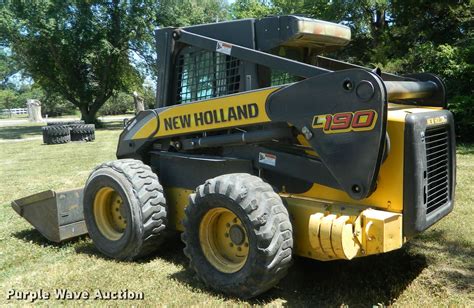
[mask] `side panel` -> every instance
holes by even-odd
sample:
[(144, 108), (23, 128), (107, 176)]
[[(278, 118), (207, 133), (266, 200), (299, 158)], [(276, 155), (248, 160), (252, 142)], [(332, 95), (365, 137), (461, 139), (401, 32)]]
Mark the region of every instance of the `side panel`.
[(220, 175), (234, 173), (253, 173), (251, 161), (240, 159), (210, 156), (182, 154), (165, 152), (151, 152), (151, 165), (154, 171), (158, 174), (161, 184), (165, 187), (181, 187), (189, 190), (193, 190), (198, 186), (202, 184), (208, 179), (213, 178)]
[(196, 187), (202, 184), (207, 180), (224, 174), (237, 173), (253, 173), (251, 162), (240, 159), (225, 158), (217, 159), (214, 157), (210, 157), (161, 152), (151, 152), (151, 165), (154, 171), (158, 174), (160, 181), (164, 188), (168, 207), (168, 214), (169, 226), (179, 231), (183, 231), (184, 210), (188, 203), (188, 197), (194, 191)]
[(305, 197), (316, 198), (338, 201), (341, 202), (347, 202), (384, 209), (395, 212), (401, 213), (403, 209), (403, 178), (404, 134), (404, 121), (406, 113), (403, 111), (391, 111), (389, 108), (388, 117), (388, 122), (387, 131), (390, 138), (391, 147), (390, 152), (386, 160), (381, 166), (377, 182), (377, 188), (372, 195), (365, 199), (361, 200), (353, 200), (348, 195), (341, 191), (317, 184), (314, 184), (310, 190), (301, 195)]

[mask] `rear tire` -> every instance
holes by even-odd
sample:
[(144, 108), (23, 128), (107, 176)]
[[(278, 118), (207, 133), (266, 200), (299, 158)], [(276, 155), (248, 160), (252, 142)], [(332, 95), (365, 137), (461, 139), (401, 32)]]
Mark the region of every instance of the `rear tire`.
[(87, 181), (84, 190), (84, 216), (88, 231), (96, 248), (105, 255), (118, 260), (130, 260), (142, 258), (150, 254), (156, 250), (163, 240), (167, 221), (167, 214), (166, 203), (163, 193), (163, 189), (158, 180), (157, 176), (150, 167), (137, 160), (129, 159), (106, 162), (94, 169)]
[(182, 235), (182, 239), (185, 244), (184, 253), (189, 258), (190, 266), (207, 286), (227, 294), (245, 298), (250, 298), (262, 293), (276, 285), (285, 274), (291, 263), (293, 242), (292, 233), (292, 227), (288, 213), (280, 197), (275, 193), (270, 185), (264, 182), (258, 177), (247, 174), (228, 174), (211, 179), (197, 188), (195, 193), (190, 195), (190, 203), (185, 212), (186, 216), (184, 222), (185, 230)]

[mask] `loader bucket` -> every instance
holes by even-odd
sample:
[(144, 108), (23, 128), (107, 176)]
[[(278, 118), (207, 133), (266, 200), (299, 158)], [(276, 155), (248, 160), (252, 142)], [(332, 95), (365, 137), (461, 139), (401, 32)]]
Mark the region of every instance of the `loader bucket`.
[(82, 201), (83, 197), (82, 188), (56, 192), (52, 190), (48, 190), (13, 201), (11, 205), (15, 211), (32, 225), (46, 238), (50, 241), (58, 243), (87, 233), (86, 227), (83, 214), (83, 205)]

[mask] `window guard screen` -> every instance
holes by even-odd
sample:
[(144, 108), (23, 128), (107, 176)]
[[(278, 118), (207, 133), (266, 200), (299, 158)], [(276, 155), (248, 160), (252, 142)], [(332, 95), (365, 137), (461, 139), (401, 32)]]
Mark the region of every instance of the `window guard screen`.
[(176, 71), (177, 75), (176, 103), (186, 103), (236, 93), (240, 91), (240, 61), (236, 58), (219, 53), (190, 47), (184, 47), (178, 55)]

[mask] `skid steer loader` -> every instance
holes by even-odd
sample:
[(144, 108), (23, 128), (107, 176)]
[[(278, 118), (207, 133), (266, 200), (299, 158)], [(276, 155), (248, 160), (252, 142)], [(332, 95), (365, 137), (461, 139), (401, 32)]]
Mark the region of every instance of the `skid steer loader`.
[(388, 252), (402, 247), (405, 242), (446, 216), (453, 209), (455, 182), (455, 139), (452, 113), (446, 110), (445, 86), (438, 76), (426, 73), (398, 76), (323, 57), (321, 53), (343, 47), (350, 42), (350, 29), (343, 25), (295, 16), (256, 18), (179, 28), (165, 28), (156, 30), (156, 44), (159, 68), (156, 109), (141, 112), (127, 124), (118, 141), (117, 160), (99, 165), (89, 176), (83, 192), (84, 217), (88, 232), (98, 250), (110, 257), (123, 260), (140, 258), (158, 249), (168, 229), (181, 231), (190, 266), (207, 285), (221, 292), (245, 298), (253, 297), (273, 287), (286, 273), (294, 255), (325, 261), (353, 258)]

